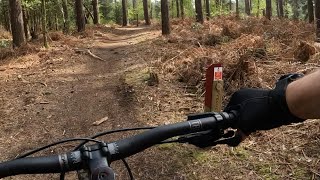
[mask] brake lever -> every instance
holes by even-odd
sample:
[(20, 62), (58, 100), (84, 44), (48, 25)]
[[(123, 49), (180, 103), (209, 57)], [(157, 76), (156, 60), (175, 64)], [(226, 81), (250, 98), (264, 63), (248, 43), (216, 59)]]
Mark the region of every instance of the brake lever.
[(200, 148), (204, 148), (217, 145), (220, 144), (226, 144), (233, 147), (237, 146), (242, 141), (242, 137), (238, 134), (236, 130), (229, 130), (225, 132), (222, 130), (211, 130), (207, 131), (201, 132), (179, 137), (178, 140), (179, 143), (188, 143)]
[(234, 147), (238, 146), (242, 141), (243, 140), (243, 136), (237, 131), (239, 130), (235, 130), (233, 131), (229, 131), (226, 133), (233, 133), (233, 135), (228, 137), (222, 138), (214, 142), (217, 143), (214, 145), (221, 144), (225, 144), (229, 146)]

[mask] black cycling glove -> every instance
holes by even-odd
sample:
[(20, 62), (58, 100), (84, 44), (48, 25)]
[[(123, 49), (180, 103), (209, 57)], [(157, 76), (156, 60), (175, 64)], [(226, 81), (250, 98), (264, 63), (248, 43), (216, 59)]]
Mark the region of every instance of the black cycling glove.
[(234, 128), (238, 128), (247, 135), (255, 131), (260, 130), (267, 130), (278, 127), (283, 125), (287, 125), (291, 123), (302, 122), (303, 120), (293, 115), (290, 111), (287, 104), (285, 95), (286, 89), (288, 84), (298, 78), (304, 76), (300, 74), (290, 74), (281, 77), (277, 83), (275, 88), (271, 90), (255, 89), (242, 89), (234, 93), (231, 98), (230, 101), (224, 111), (229, 112), (232, 110), (237, 110), (240, 115), (239, 119)]

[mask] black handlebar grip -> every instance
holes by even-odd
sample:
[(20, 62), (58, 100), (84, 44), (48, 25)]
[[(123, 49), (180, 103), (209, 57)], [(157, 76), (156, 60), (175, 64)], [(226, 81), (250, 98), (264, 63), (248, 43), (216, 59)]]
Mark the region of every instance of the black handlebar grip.
[(108, 144), (108, 148), (111, 155), (110, 161), (113, 161), (133, 155), (162, 141), (172, 137), (198, 132), (214, 129), (226, 129), (234, 126), (236, 122), (239, 114), (235, 111), (231, 111), (233, 112), (209, 113), (199, 114), (195, 115), (190, 119), (186, 122), (182, 122), (174, 124), (161, 126), (144, 132), (140, 134), (124, 139)]
[(72, 171), (81, 169), (82, 165), (81, 155), (79, 151), (75, 151), (67, 154), (49, 156), (41, 157), (29, 157), (17, 159), (11, 161), (0, 163), (0, 178), (22, 174), (37, 174), (56, 173)]
[(52, 173), (56, 173), (61, 172), (61, 169), (58, 155), (54, 155), (56, 156), (40, 157), (32, 157), (17, 159), (11, 161), (5, 162), (0, 164), (0, 178), (3, 178), (8, 176), (12, 176), (20, 174), (31, 174)]
[(224, 124), (223, 122), (223, 125), (225, 128), (234, 127), (236, 123), (237, 122), (239, 117), (239, 113), (237, 111), (233, 110), (233, 111), (227, 113), (227, 112), (218, 113), (223, 117)]

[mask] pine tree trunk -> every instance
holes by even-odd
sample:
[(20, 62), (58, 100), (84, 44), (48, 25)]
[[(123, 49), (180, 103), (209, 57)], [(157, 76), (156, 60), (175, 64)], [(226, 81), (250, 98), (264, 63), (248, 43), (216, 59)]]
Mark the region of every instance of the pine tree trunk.
[[(171, 12), (171, 17), (173, 20), (174, 16), (174, 12), (173, 14), (174, 10), (174, 0), (171, 0), (171, 8), (170, 6)], [(169, 14), (170, 14), (170, 13), (169, 12)]]
[(59, 29), (59, 21), (57, 13), (55, 13), (55, 30), (58, 31)]
[(239, 18), (239, 2), (240, 1), (236, 0), (236, 17)]
[(127, 16), (127, 0), (122, 0), (122, 24), (123, 26), (127, 26), (128, 25)]
[(64, 27), (63, 32), (66, 34), (70, 33), (69, 32), (70, 26), (69, 15), (67, 5), (67, 0), (62, 0), (62, 5), (64, 17)]
[(137, 2), (136, 1), (138, 0), (132, 0), (133, 9), (136, 9), (137, 5), (136, 7)]
[(161, 13), (162, 29), (162, 34), (164, 35), (168, 35), (170, 34), (170, 30), (169, 13), (168, 0), (161, 0)]
[(144, 14), (145, 23), (146, 25), (150, 25), (151, 24), (149, 16), (148, 5), (148, 0), (143, 0), (143, 4)]
[(9, 1), (10, 7), (10, 16), (12, 33), (13, 43), (13, 47), (19, 47), (24, 44), (25, 44), (26, 41), (24, 33), (24, 25), (22, 14), (22, 9), (20, 0), (11, 0)]
[(289, 14), (287, 5), (287, 3), (288, 5), (287, 0), (283, 0), (284, 6), (284, 17), (287, 18), (289, 17), (288, 13)]
[(245, 0), (245, 11), (247, 15), (250, 15), (251, 14), (250, 9), (250, 4), (249, 0)]
[(95, 24), (99, 24), (99, 11), (98, 4), (98, 0), (92, 0), (93, 12), (93, 23)]
[(176, 0), (176, 4), (177, 14), (177, 18), (181, 17), (180, 16), (180, 11), (179, 0)]
[(137, 2), (138, 1), (134, 0), (132, 2), (134, 13), (134, 15), (136, 19), (136, 24), (137, 28), (139, 26), (139, 22), (138, 15), (139, 17), (137, 7)]
[(313, 0), (308, 0), (308, 11), (309, 23), (313, 23), (314, 21), (314, 11)]
[(153, 19), (153, 7), (154, 9), (153, 4), (151, 1), (150, 6), (150, 19)]
[(183, 20), (185, 16), (184, 9), (184, 0), (180, 0), (180, 7), (181, 13), (181, 17)]
[(202, 5), (202, 1), (200, 0), (195, 0), (196, 15), (196, 21), (200, 23), (203, 23), (204, 21), (203, 16)]
[(232, 0), (229, 0), (229, 9), (231, 13), (232, 10)]
[(276, 0), (276, 6), (277, 16), (280, 18), (279, 6), (279, 2), (280, 1)]
[(278, 5), (279, 13), (279, 17), (282, 18), (284, 17), (284, 13), (283, 0), (278, 0)]
[(42, 18), (42, 27), (43, 39), (44, 47), (48, 48), (47, 38), (46, 27), (46, 4), (45, 0), (41, 0)]
[(107, 2), (108, 4), (107, 0), (103, 0), (101, 1), (102, 3), (102, 13), (105, 20), (107, 20), (108, 14), (108, 9)]
[(210, 0), (206, 0), (205, 2), (207, 3), (205, 3), (206, 7), (205, 5), (206, 9), (206, 16), (207, 20), (209, 20), (211, 15), (210, 12)]
[(320, 44), (320, 0), (315, 0), (315, 9), (316, 25), (316, 42), (319, 42)]
[(26, 8), (23, 8), (23, 16), (24, 28), (24, 32), (26, 41), (28, 41), (29, 37), (28, 24), (28, 16)]
[(217, 13), (220, 9), (220, 0), (215, 0), (215, 5), (216, 11)]
[(38, 27), (36, 15), (37, 17), (37, 15), (35, 11), (32, 11), (31, 16), (30, 20), (31, 18), (30, 30), (30, 34), (32, 39), (38, 39)]
[(293, 18), (294, 20), (298, 20), (299, 15), (298, 8), (298, 1), (297, 0), (293, 0), (293, 8), (292, 6), (293, 10)]
[(8, 1), (2, 1), (2, 6), (3, 12), (2, 10), (4, 24), (4, 28), (9, 32), (11, 32), (11, 25), (10, 18), (9, 7), (8, 9), (9, 5)]
[(83, 6), (83, 0), (75, 0), (76, 17), (76, 21), (78, 33), (79, 32), (85, 31), (85, 16)]
[(258, 0), (257, 3), (257, 12), (256, 16), (259, 17), (260, 15), (260, 0)]
[[(48, 21), (48, 26), (49, 30), (53, 30), (53, 22), (51, 22), (55, 19), (51, 16), (51, 13), (48, 13), (48, 18), (49, 16)], [(41, 15), (41, 25), (42, 23), (42, 14)], [(41, 11), (42, 12), (42, 8)]]
[(272, 4), (271, 0), (266, 0), (266, 18), (270, 20), (271, 20), (272, 12)]

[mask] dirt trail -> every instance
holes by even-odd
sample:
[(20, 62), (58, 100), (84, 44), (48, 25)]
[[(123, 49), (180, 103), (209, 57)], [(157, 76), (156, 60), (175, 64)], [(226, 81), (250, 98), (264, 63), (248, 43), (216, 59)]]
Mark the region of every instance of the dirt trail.
[[(25, 152), (33, 148), (61, 139), (69, 137), (82, 137), (94, 134), (103, 130), (130, 127), (143, 126), (142, 123), (136, 120), (136, 114), (134, 105), (130, 98), (130, 93), (122, 80), (122, 72), (131, 65), (136, 65), (139, 61), (131, 60), (127, 62), (128, 53), (139, 53), (137, 52), (130, 52), (130, 46), (146, 40), (154, 38), (158, 36), (159, 32), (150, 30), (145, 28), (123, 28), (115, 30), (116, 34), (103, 34), (95, 39), (91, 51), (106, 61), (100, 61), (85, 55), (67, 54), (58, 52), (51, 56), (45, 56), (37, 59), (32, 56), (3, 64), (0, 73), (0, 92), (1, 96), (0, 107), (0, 133), (0, 151), (2, 155), (0, 160), (10, 159), (21, 153)], [(107, 121), (98, 126), (93, 126), (92, 123), (105, 117), (109, 117)], [(59, 152), (67, 148), (71, 149), (72, 145), (67, 145), (60, 148), (51, 149), (51, 153)], [(120, 180), (124, 178), (122, 172), (118, 172)], [(25, 179), (26, 176), (18, 176), (14, 179)], [(27, 176), (32, 179), (43, 176)], [(119, 136), (111, 136), (114, 138), (119, 138)]]

